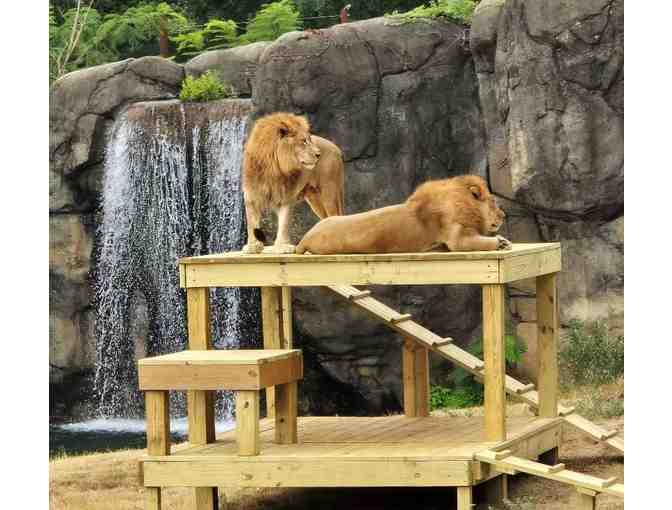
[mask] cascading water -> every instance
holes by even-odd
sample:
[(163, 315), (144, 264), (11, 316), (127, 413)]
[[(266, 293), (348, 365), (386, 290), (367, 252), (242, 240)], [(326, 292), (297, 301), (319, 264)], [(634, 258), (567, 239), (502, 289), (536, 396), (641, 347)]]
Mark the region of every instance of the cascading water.
[[(138, 417), (142, 415), (142, 399), (137, 389), (136, 350), (134, 312), (146, 305), (149, 327), (142, 351), (152, 355), (183, 350), (187, 345), (185, 292), (179, 288), (177, 262), (180, 257), (240, 249), (244, 241), (244, 214), (240, 176), (243, 144), (250, 105), (248, 100), (231, 100), (204, 105), (183, 105), (178, 102), (137, 103), (116, 121), (108, 147), (105, 165), (102, 212), (95, 253), (95, 291), (97, 357), (94, 386), (97, 398), (97, 414), (106, 417)], [(255, 295), (239, 289), (212, 289), (211, 294), (212, 338), (216, 348), (237, 347), (241, 338), (254, 341), (258, 336)], [(184, 415), (184, 394), (173, 393), (171, 408), (174, 416)], [(219, 419), (230, 417), (230, 396), (218, 399)]]

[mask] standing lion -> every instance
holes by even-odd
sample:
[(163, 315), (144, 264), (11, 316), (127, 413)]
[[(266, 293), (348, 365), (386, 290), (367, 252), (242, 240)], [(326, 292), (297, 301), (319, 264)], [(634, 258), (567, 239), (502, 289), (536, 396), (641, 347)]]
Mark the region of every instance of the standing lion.
[(268, 115), (257, 120), (245, 145), (243, 167), (243, 188), (247, 222), (248, 240), (242, 251), (246, 253), (260, 253), (264, 247), (260, 223), (263, 213), (270, 209), (276, 212), (278, 219), (278, 231), (271, 251), (278, 253), (293, 253), (294, 249), (289, 236), (289, 224), (293, 205), (304, 198), (319, 218), (343, 214), (344, 166), (341, 150), (334, 144), (323, 138), (310, 134), (310, 128), (306, 118), (288, 113), (281, 112)]

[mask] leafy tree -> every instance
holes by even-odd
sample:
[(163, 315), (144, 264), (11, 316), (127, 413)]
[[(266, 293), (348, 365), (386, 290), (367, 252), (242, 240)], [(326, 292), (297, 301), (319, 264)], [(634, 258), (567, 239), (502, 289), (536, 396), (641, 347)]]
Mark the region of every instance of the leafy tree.
[(96, 9), (91, 7), (93, 2), (91, 0), (87, 3), (78, 0), (75, 7), (62, 14), (62, 23), (58, 24), (55, 10), (51, 4), (49, 14), (49, 68), (50, 82), (70, 71), (107, 62), (115, 58), (115, 54), (98, 39), (97, 35), (102, 23), (102, 18)]
[(260, 41), (271, 41), (276, 39), (284, 33), (297, 30), (301, 27), (300, 14), (291, 0), (280, 0), (263, 6), (249, 23), (246, 32), (240, 38), (241, 43), (250, 43)]
[(217, 19), (212, 19), (205, 25), (203, 29), (182, 34), (172, 37), (171, 40), (177, 43), (177, 51), (180, 56), (191, 56), (196, 55), (206, 50), (212, 50), (226, 48), (237, 45), (237, 40), (236, 23), (231, 20), (224, 21)]
[(106, 16), (97, 36), (116, 52), (121, 54), (124, 49), (134, 50), (148, 41), (158, 38), (161, 57), (170, 57), (169, 40), (169, 35), (185, 30), (189, 27), (189, 22), (183, 14), (164, 2), (142, 4), (128, 9), (121, 14), (110, 14)]

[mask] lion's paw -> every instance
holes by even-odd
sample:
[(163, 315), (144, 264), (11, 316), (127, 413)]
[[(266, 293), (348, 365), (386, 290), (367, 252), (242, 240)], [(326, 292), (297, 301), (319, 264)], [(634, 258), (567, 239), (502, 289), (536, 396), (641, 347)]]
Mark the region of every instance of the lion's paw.
[(262, 252), (264, 248), (264, 244), (261, 241), (255, 240), (254, 241), (243, 246), (242, 252), (246, 254), (258, 254)]
[(280, 254), (295, 254), (295, 246), (290, 244), (275, 244), (275, 245), (269, 247), (265, 250), (269, 253)]
[(496, 238), (498, 242), (497, 250), (511, 250), (512, 248), (512, 243), (507, 239), (502, 236), (498, 235), (497, 234)]

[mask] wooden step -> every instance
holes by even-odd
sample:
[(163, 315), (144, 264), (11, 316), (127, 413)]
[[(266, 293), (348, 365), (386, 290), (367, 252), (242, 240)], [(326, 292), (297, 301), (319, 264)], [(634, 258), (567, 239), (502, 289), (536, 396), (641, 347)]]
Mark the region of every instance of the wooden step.
[(388, 320), (393, 324), (397, 324), (406, 321), (410, 320), (413, 316), (410, 314), (399, 314), (398, 316), (392, 317)]
[(518, 388), (515, 389), (515, 393), (519, 395), (535, 390), (536, 386), (535, 385), (530, 383), (522, 387)]
[(450, 337), (447, 337), (443, 339), (432, 343), (432, 346), (436, 348), (444, 346), (450, 344), (451, 344), (455, 341)]
[(349, 300), (354, 301), (368, 297), (371, 295), (371, 291), (367, 290), (363, 290), (356, 293), (350, 294), (348, 297)]
[(505, 472), (513, 470), (575, 486), (575, 487), (594, 491), (607, 493), (615, 496), (624, 497), (624, 485), (616, 483), (616, 477), (604, 479), (568, 470), (563, 464), (551, 466), (512, 455), (507, 455), (501, 458), (502, 452), (487, 450), (475, 454), (475, 459), (492, 465), (498, 470)]

